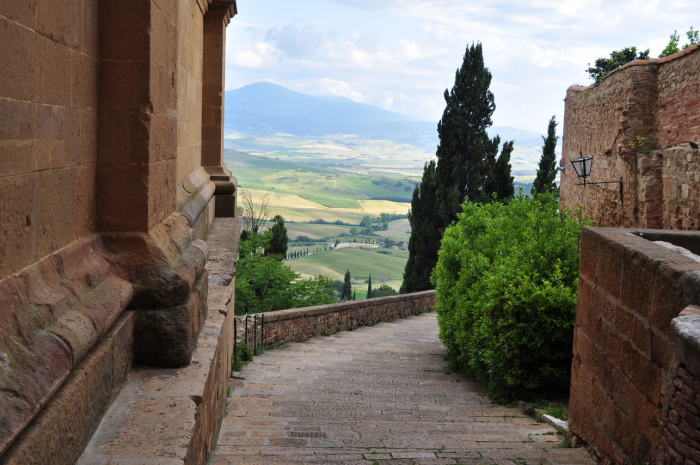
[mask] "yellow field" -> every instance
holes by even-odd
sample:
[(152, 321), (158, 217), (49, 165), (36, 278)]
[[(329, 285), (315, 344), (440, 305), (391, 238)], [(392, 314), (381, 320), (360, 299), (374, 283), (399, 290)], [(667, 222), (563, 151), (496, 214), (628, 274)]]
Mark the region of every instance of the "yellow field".
[(407, 213), (411, 206), (410, 202), (408, 203), (379, 200), (358, 200), (358, 202), (361, 206), (362, 210), (365, 214), (376, 215), (383, 213), (394, 213), (403, 214)]

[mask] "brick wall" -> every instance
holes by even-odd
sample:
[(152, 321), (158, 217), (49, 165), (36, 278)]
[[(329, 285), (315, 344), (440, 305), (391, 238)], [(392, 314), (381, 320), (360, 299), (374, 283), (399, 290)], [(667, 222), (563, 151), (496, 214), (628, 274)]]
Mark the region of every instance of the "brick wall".
[[(285, 342), (300, 341), (312, 336), (329, 335), (339, 331), (354, 329), (360, 326), (366, 326), (431, 311), (435, 304), (435, 291), (426, 291), (416, 293), (344, 302), (326, 305), (269, 312), (264, 314), (264, 345), (269, 347)], [(239, 327), (239, 342), (244, 328)], [(249, 332), (252, 332), (252, 323), (250, 323)], [(253, 341), (251, 335), (248, 342)]]
[[(611, 226), (680, 229), (695, 229), (699, 227), (700, 213), (696, 206), (699, 197), (694, 186), (700, 179), (700, 168), (696, 161), (698, 153), (689, 147), (688, 140), (700, 141), (700, 44), (666, 58), (634, 61), (613, 72), (599, 84), (585, 88), (573, 86), (567, 90), (562, 157), (567, 167), (561, 178), (561, 203), (564, 208), (574, 208), (581, 204), (597, 226)], [(578, 157), (580, 153), (594, 158), (590, 182), (623, 180), (623, 198), (621, 202), (618, 184), (591, 185), (586, 187), (575, 185), (580, 182), (568, 160)], [(628, 144), (638, 136), (644, 137), (648, 143), (647, 149), (634, 151)]]
[(650, 230), (633, 230), (613, 228), (585, 228), (582, 235), (579, 289), (574, 339), (570, 401), (570, 424), (572, 431), (590, 445), (597, 455), (617, 463), (638, 463), (655, 461), (663, 431), (661, 421), (668, 413), (679, 365), (678, 349), (679, 340), (672, 323), (687, 306), (696, 302), (700, 293), (700, 263), (653, 242), (659, 240), (687, 247), (697, 254), (699, 233)]

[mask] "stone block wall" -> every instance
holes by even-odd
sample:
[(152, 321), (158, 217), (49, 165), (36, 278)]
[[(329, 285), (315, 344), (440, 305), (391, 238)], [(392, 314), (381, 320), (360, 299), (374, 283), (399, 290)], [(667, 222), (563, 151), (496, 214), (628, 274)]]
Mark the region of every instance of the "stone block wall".
[[(264, 334), (261, 342), (268, 347), (287, 342), (299, 341), (313, 336), (334, 334), (339, 331), (355, 329), (360, 326), (366, 326), (431, 311), (435, 304), (435, 290), (385, 297), (343, 302), (333, 304), (269, 312), (264, 314), (264, 329), (257, 334)], [(239, 327), (239, 340), (242, 333)]]
[[(698, 197), (694, 184), (700, 179), (700, 168), (695, 161), (699, 153), (686, 142), (700, 140), (700, 44), (663, 59), (636, 60), (611, 73), (599, 84), (584, 88), (573, 86), (567, 90), (562, 157), (566, 167), (561, 179), (561, 202), (563, 207), (572, 209), (581, 204), (596, 226), (611, 226), (680, 229), (698, 229), (700, 214), (695, 207)], [(621, 201), (619, 184), (582, 185), (569, 161), (581, 155), (594, 157), (589, 182), (622, 180), (623, 196)], [(628, 144), (638, 136), (646, 138), (647, 147), (633, 150)]]
[(698, 254), (700, 234), (695, 232), (607, 228), (585, 228), (582, 234), (579, 289), (574, 339), (570, 401), (570, 425), (573, 432), (590, 445), (599, 457), (621, 464), (652, 462), (656, 460), (663, 435), (662, 419), (667, 416), (674, 397), (674, 381), (678, 375), (680, 341), (672, 323), (686, 307), (697, 302), (700, 295), (700, 262), (652, 241), (662, 241), (686, 248)]
[[(207, 245), (203, 242), (217, 210), (224, 216), (235, 215), (235, 183), (220, 157), (210, 157), (204, 170), (200, 157), (179, 152), (177, 147), (201, 147), (203, 100), (205, 19), (219, 25), (215, 39), (223, 50), (226, 25), (236, 12), (235, 0), (152, 0), (116, 2), (93, 0), (14, 0), (0, 3), (0, 221), (0, 387), (0, 463), (71, 463), (123, 378), (107, 374), (111, 365), (130, 367), (135, 347), (160, 324), (162, 347), (180, 344), (180, 355), (156, 363), (181, 366), (190, 363), (207, 311)], [(65, 444), (65, 451), (47, 452), (36, 444), (51, 434), (51, 448)], [(116, 347), (109, 340), (119, 325), (119, 361), (110, 360)], [(223, 79), (224, 56), (216, 63), (210, 60), (209, 70), (218, 67), (217, 78)], [(65, 418), (80, 418), (81, 428), (65, 428)], [(223, 108), (223, 96), (212, 95), (209, 103)], [(127, 326), (120, 323), (126, 309), (134, 310)], [(74, 400), (78, 394), (88, 399), (87, 405)]]
[(14, 0), (0, 4), (0, 134), (0, 280), (24, 268), (96, 229), (95, 186), (97, 156), (98, 82), (99, 53), (97, 19), (99, 0), (68, 0), (61, 2), (37, 2), (33, 0)]

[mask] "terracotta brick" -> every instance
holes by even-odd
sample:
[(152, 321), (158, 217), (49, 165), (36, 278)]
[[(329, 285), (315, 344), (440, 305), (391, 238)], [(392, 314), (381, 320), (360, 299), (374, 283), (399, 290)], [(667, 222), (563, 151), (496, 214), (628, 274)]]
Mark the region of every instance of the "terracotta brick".
[(643, 354), (649, 358), (651, 354), (651, 332), (649, 327), (647, 321), (634, 317), (632, 341), (636, 348)]
[(599, 249), (599, 258), (596, 270), (597, 283), (599, 287), (613, 297), (619, 298), (620, 294), (620, 288), (622, 264), (623, 250), (621, 246), (609, 239), (597, 241)]
[(696, 279), (693, 273), (695, 267), (691, 266), (687, 269), (685, 263), (671, 262), (660, 265), (656, 274), (654, 282), (652, 308), (650, 320), (652, 327), (656, 328), (670, 338), (675, 337), (671, 325), (671, 320), (677, 316), (683, 308), (690, 303), (691, 296), (686, 293), (694, 288)]
[(658, 263), (645, 254), (643, 248), (641, 251), (634, 248), (626, 248), (623, 255), (622, 264), (621, 293), (620, 299), (622, 303), (630, 309), (638, 314), (644, 319), (648, 319), (651, 307), (651, 296), (654, 273)]
[(0, 19), (0, 63), (4, 63), (0, 70), (0, 95), (6, 98), (36, 102), (41, 98), (41, 70), (40, 66), (42, 54), (38, 44), (40, 39), (38, 35), (8, 21)]

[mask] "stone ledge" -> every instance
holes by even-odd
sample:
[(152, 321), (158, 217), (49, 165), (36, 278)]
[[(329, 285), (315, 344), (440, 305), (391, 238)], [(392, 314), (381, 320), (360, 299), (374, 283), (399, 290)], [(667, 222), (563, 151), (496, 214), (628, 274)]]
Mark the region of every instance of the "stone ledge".
[[(177, 369), (138, 367), (130, 373), (122, 390), (103, 418), (97, 430), (77, 463), (84, 465), (180, 464), (203, 465), (207, 463), (213, 450), (225, 410), (233, 340), (233, 280), (226, 285), (210, 285), (207, 298), (208, 313), (202, 330), (197, 339), (197, 346), (189, 366)], [(237, 256), (238, 234), (233, 234), (240, 229), (241, 216), (235, 218), (215, 219), (212, 225), (213, 238), (209, 246), (219, 256)], [(231, 240), (224, 239), (224, 228), (229, 228)]]
[(341, 331), (406, 317), (431, 310), (435, 304), (435, 291), (426, 291), (416, 293), (337, 303), (327, 305), (268, 312), (264, 313), (264, 328), (261, 337), (261, 343), (269, 347), (285, 342), (299, 341), (313, 336), (328, 335)]
[(342, 302), (332, 304), (315, 306), (269, 312), (265, 313), (265, 324), (269, 323), (311, 316), (315, 316), (364, 308), (394, 304), (398, 302), (411, 301), (420, 298), (426, 298), (435, 294), (435, 291), (424, 291), (416, 293), (359, 300)]

